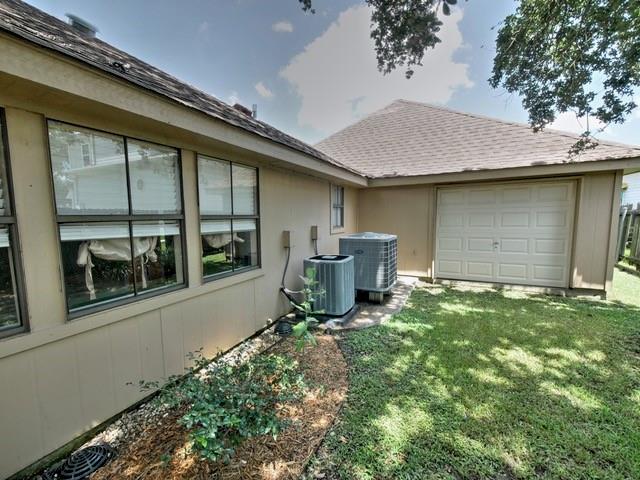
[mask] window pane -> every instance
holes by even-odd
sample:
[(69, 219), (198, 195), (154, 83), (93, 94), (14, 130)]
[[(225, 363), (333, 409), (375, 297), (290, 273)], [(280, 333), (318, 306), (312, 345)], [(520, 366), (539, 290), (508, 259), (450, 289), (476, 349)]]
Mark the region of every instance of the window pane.
[(233, 215), (257, 215), (257, 169), (233, 164), (232, 169)]
[(123, 138), (57, 122), (49, 121), (49, 142), (57, 210), (59, 214), (128, 214), (128, 203), (125, 160)]
[(132, 206), (133, 214), (149, 214), (180, 213), (182, 209), (181, 202), (180, 177), (179, 170), (178, 153), (176, 149), (145, 142), (127, 140)]
[(60, 226), (62, 260), (68, 307), (72, 310), (82, 307), (132, 295), (134, 291), (128, 223), (100, 223), (98, 224), (64, 224)]
[(252, 219), (247, 220), (243, 219), (241, 220), (233, 220), (234, 241), (233, 243), (234, 249), (233, 260), (235, 269), (254, 266), (258, 266), (258, 256), (257, 249), (258, 247), (256, 221)]
[(202, 249), (203, 253), (203, 276), (208, 276), (226, 272), (232, 270), (232, 249), (231, 224), (230, 220), (210, 220), (201, 222)]
[(207, 157), (198, 156), (198, 177), (200, 213), (204, 215), (231, 215), (231, 167), (229, 162), (211, 159)]
[(15, 327), (20, 325), (20, 321), (18, 313), (17, 300), (14, 287), (14, 268), (12, 258), (12, 253), (10, 247), (9, 229), (5, 227), (0, 227), (0, 330)]
[(133, 239), (137, 288), (138, 292), (146, 291), (173, 285), (182, 284), (184, 280), (183, 271), (182, 248), (180, 237), (180, 226), (178, 222), (141, 222), (133, 224)]

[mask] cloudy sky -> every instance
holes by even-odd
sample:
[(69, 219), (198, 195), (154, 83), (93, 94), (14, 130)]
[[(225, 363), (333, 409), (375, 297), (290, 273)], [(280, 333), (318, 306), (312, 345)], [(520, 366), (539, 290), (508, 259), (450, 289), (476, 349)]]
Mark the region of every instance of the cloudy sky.
[[(512, 121), (526, 122), (527, 118), (518, 98), (490, 88), (487, 83), (494, 53), (495, 26), (515, 8), (514, 0), (470, 0), (462, 3), (447, 20), (441, 33), (442, 43), (426, 54), (424, 64), (409, 81), (404, 78), (403, 69), (385, 76), (378, 72), (373, 45), (369, 37), (370, 13), (365, 4), (355, 0), (314, 0), (315, 14), (303, 14), (297, 0), (113, 0), (107, 2), (84, 0), (26, 0), (37, 7), (60, 18), (69, 11), (98, 26), (100, 38), (229, 103), (257, 104), (259, 118), (310, 143), (317, 141), (398, 98), (427, 102)], [(640, 145), (640, 111), (636, 112), (626, 124), (610, 127), (599, 138)], [(554, 126), (562, 130), (582, 131), (580, 123), (573, 114), (564, 114)]]

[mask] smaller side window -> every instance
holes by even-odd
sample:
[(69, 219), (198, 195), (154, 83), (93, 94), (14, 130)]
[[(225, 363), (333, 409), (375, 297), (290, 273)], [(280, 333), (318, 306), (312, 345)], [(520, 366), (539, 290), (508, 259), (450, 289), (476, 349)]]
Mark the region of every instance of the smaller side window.
[(331, 192), (331, 223), (332, 229), (340, 229), (344, 228), (344, 187), (336, 185), (332, 185)]

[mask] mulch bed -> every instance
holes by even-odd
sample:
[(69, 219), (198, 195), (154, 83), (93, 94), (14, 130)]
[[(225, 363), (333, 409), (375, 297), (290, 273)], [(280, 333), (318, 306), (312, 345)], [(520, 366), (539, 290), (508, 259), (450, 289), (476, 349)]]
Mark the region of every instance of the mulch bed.
[(117, 457), (93, 475), (91, 480), (122, 479), (218, 479), (279, 480), (299, 478), (309, 459), (316, 450), (336, 417), (347, 392), (347, 368), (343, 355), (332, 336), (318, 336), (318, 346), (306, 347), (303, 352), (297, 352), (292, 339), (287, 339), (275, 345), (269, 352), (288, 355), (297, 360), (305, 376), (309, 389), (304, 398), (297, 402), (285, 405), (283, 415), (291, 424), (275, 439), (269, 435), (249, 439), (239, 446), (229, 464), (205, 462), (189, 452), (187, 432), (176, 421), (181, 412), (170, 412), (156, 424), (149, 427), (134, 439), (120, 446)]

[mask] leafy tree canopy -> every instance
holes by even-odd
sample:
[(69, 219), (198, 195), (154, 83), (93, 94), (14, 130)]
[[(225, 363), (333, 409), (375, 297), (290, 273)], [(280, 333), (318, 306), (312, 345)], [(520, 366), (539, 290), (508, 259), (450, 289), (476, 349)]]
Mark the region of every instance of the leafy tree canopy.
[[(595, 118), (606, 126), (612, 123), (622, 123), (636, 106), (633, 100), (634, 90), (640, 86), (640, 0), (515, 0), (518, 4), (516, 11), (501, 22), (497, 36), (496, 51), (490, 85), (521, 96), (524, 108), (528, 111), (530, 124), (538, 132), (563, 112), (573, 112), (579, 117)], [(441, 15), (449, 15), (458, 0), (365, 0), (372, 9), (372, 30), (379, 70), (386, 74), (400, 67), (406, 68), (406, 77), (410, 78), (415, 67), (420, 65), (426, 52), (440, 42)], [(574, 153), (595, 145), (588, 124), (581, 140), (574, 146)], [(313, 12), (312, 0), (298, 0), (304, 10)]]

